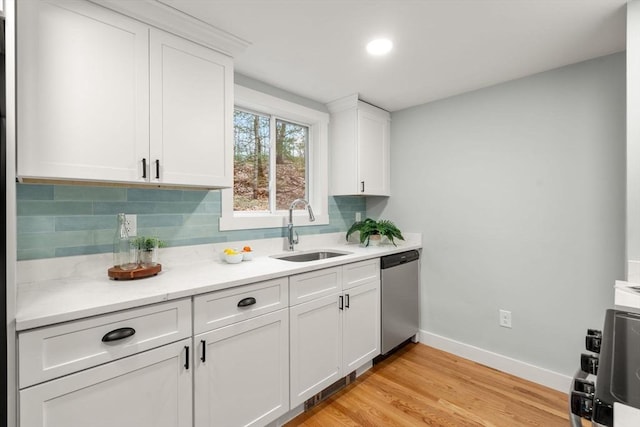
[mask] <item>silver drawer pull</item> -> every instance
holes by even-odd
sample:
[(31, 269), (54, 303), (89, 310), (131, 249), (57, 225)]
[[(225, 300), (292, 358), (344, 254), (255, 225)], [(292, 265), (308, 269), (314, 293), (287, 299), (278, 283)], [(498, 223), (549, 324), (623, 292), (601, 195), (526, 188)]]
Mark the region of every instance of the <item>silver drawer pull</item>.
[(253, 297), (248, 297), (239, 301), (237, 305), (239, 307), (245, 307), (256, 304), (256, 299)]
[(136, 331), (132, 328), (128, 327), (123, 327), (125, 328), (120, 328), (109, 332), (102, 337), (102, 342), (111, 342), (120, 340), (134, 335)]

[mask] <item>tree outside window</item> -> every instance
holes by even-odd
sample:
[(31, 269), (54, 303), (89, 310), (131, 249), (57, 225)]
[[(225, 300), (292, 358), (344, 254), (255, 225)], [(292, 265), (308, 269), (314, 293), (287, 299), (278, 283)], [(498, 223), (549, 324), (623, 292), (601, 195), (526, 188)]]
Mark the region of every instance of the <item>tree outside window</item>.
[(235, 109), (234, 114), (234, 193), (233, 197), (234, 211), (247, 212), (273, 212), (277, 210), (286, 210), (292, 201), (298, 198), (307, 198), (308, 188), (308, 157), (309, 127), (271, 116)]

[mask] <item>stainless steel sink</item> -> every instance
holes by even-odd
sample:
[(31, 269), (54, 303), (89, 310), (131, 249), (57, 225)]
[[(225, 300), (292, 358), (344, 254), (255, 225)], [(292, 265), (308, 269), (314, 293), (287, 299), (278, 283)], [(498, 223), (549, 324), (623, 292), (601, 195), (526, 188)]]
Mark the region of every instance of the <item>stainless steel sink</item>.
[(318, 250), (314, 251), (310, 251), (288, 254), (273, 255), (272, 258), (278, 259), (286, 261), (297, 262), (305, 262), (321, 260), (351, 254), (351, 252), (334, 251), (326, 250)]

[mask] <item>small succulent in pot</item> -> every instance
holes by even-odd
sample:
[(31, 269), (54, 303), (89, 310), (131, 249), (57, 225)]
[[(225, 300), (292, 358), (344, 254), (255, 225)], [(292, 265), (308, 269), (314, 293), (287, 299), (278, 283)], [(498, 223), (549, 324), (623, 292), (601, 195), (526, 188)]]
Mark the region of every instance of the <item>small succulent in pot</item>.
[(140, 236), (135, 238), (134, 242), (138, 250), (138, 263), (144, 267), (151, 267), (156, 265), (158, 257), (157, 249), (166, 246), (166, 243), (156, 237), (150, 237)]
[(367, 217), (365, 220), (353, 223), (346, 234), (346, 238), (348, 241), (350, 235), (357, 231), (359, 232), (360, 243), (368, 247), (370, 243), (374, 244), (375, 237), (372, 240), (372, 236), (383, 236), (387, 237), (390, 242), (396, 246), (394, 238), (405, 240), (401, 232), (394, 223), (388, 220), (379, 220), (377, 221)]

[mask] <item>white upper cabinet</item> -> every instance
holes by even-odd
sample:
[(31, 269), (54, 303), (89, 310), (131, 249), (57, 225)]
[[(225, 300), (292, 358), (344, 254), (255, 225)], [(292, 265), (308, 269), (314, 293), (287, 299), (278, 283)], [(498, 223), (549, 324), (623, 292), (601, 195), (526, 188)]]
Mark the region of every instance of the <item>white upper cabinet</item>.
[(149, 130), (148, 124), (149, 114), (148, 28), (144, 25), (90, 4), (81, 2), (17, 1), (17, 61), (18, 175), (22, 178), (42, 178), (72, 180), (135, 181), (140, 179), (142, 152), (148, 152)]
[(329, 140), (330, 144), (330, 178), (332, 195), (371, 195), (390, 196), (390, 116), (388, 112), (359, 100), (356, 94), (333, 102), (328, 105), (331, 115)]
[(233, 66), (231, 58), (203, 46), (150, 27), (120, 14), (84, 1), (39, 0), (18, 2), (18, 79), (18, 175), (20, 179), (85, 181), (207, 187), (226, 187), (232, 184), (232, 150)]
[(152, 164), (151, 180), (163, 183), (223, 187), (231, 187), (233, 177), (232, 129), (233, 99), (233, 67), (231, 58), (197, 44), (161, 31), (152, 30), (150, 35), (151, 85), (151, 135), (150, 156)]

